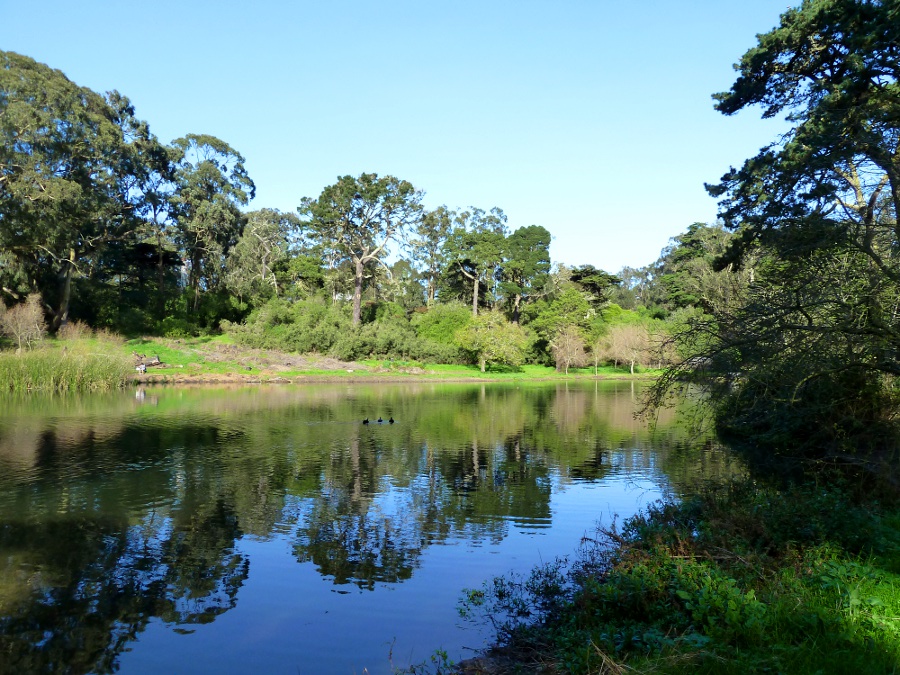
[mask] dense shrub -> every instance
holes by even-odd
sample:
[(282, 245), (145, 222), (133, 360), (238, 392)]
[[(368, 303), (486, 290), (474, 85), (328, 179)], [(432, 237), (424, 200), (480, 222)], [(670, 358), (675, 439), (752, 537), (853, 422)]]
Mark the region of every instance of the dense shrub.
[(337, 342), (351, 333), (349, 317), (343, 309), (315, 299), (293, 302), (278, 298), (273, 298), (250, 314), (242, 324), (223, 322), (223, 329), (241, 344), (258, 348), (270, 348), (303, 353), (330, 353)]
[(427, 312), (414, 314), (411, 322), (419, 338), (448, 345), (455, 345), (454, 336), (458, 330), (468, 325), (472, 318), (471, 308), (459, 302), (452, 302), (431, 307)]

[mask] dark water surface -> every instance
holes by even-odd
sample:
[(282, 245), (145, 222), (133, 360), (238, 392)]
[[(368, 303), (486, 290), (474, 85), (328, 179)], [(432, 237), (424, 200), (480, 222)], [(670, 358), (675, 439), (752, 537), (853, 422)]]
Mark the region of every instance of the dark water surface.
[[(615, 513), (625, 517), (663, 494), (681, 494), (699, 479), (729, 471), (726, 457), (711, 445), (688, 439), (667, 410), (653, 432), (633, 419), (638, 384), (592, 383), (502, 385), (400, 384), (147, 389), (110, 395), (0, 400), (0, 672), (36, 672), (376, 674), (427, 660), (439, 648), (458, 661), (485, 645), (485, 629), (461, 623), (455, 609), (462, 590), (509, 571), (520, 571), (575, 551), (582, 536)], [(396, 424), (376, 424), (379, 415)]]

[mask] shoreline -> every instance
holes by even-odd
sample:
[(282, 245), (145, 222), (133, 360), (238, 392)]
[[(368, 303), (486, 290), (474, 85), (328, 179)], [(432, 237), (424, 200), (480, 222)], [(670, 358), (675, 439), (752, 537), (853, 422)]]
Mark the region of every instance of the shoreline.
[(518, 377), (488, 376), (484, 377), (432, 374), (397, 374), (345, 375), (303, 374), (292, 376), (284, 376), (272, 374), (251, 375), (247, 374), (227, 374), (207, 373), (189, 374), (173, 373), (157, 374), (147, 373), (133, 376), (130, 381), (131, 386), (188, 384), (192, 385), (205, 384), (289, 385), (294, 384), (371, 384), (440, 382), (453, 383), (565, 382), (582, 381), (630, 381), (653, 380), (657, 375), (596, 375), (522, 376)]

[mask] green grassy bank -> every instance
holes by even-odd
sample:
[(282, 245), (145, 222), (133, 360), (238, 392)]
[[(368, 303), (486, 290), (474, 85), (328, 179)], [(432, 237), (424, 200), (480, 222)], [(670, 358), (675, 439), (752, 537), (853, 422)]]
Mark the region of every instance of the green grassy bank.
[(19, 393), (33, 391), (55, 392), (70, 391), (94, 391), (121, 388), (132, 382), (135, 371), (131, 361), (122, 350), (122, 341), (106, 336), (92, 336), (65, 340), (44, 340), (36, 348), (19, 352), (12, 350), (0, 351), (0, 386), (7, 391)]
[[(153, 361), (158, 357), (160, 364), (149, 367), (144, 380), (155, 382), (235, 380), (267, 382), (301, 381), (309, 379), (361, 380), (394, 379), (479, 380), (530, 380), (595, 377), (612, 378), (632, 378), (628, 367), (601, 366), (596, 372), (593, 368), (570, 369), (568, 374), (557, 372), (553, 366), (525, 365), (519, 367), (489, 366), (485, 374), (475, 365), (422, 363), (413, 361), (374, 359), (345, 362), (324, 356), (292, 354), (276, 350), (254, 349), (235, 344), (228, 336), (181, 339), (145, 338), (129, 340), (121, 349), (129, 357)], [(659, 370), (639, 370), (636, 377), (657, 377)]]
[[(463, 672), (472, 673), (781, 673), (900, 673), (900, 510), (850, 498), (836, 489), (809, 487), (775, 490), (744, 482), (710, 489), (680, 504), (659, 504), (619, 528), (603, 530), (583, 548), (574, 564), (565, 568), (556, 563), (535, 570), (528, 578), (498, 578), (467, 594), (462, 607), (468, 616), (493, 621), (499, 644), (487, 660), (468, 661)], [(446, 661), (436, 669), (451, 672)]]
[[(252, 349), (236, 345), (226, 336), (179, 339), (143, 338), (128, 340), (82, 328), (73, 335), (43, 340), (29, 348), (18, 352), (8, 343), (0, 352), (0, 380), (6, 390), (15, 392), (108, 390), (136, 383), (209, 383), (226, 382), (271, 383), (301, 382), (312, 380), (328, 381), (429, 380), (532, 381), (556, 379), (656, 377), (659, 371), (644, 370), (631, 375), (627, 367), (602, 366), (596, 371), (592, 368), (572, 369), (567, 374), (556, 371), (552, 366), (524, 365), (520, 367), (492, 366), (483, 374), (476, 365), (436, 364), (389, 360), (365, 360), (346, 362), (323, 356), (291, 354), (273, 350)], [(139, 374), (135, 367), (141, 363), (149, 364), (145, 373)]]

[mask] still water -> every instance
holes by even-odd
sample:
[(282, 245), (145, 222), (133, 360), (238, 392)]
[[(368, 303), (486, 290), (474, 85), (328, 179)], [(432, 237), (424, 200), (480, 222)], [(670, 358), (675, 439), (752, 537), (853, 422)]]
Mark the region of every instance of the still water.
[(439, 648), (456, 661), (473, 655), (490, 636), (484, 627), (462, 623), (456, 609), (462, 589), (479, 587), (486, 579), (574, 553), (582, 536), (613, 516), (626, 517), (659, 496), (682, 494), (699, 480), (731, 471), (726, 455), (711, 444), (686, 436), (673, 411), (664, 411), (653, 430), (633, 418), (640, 385), (628, 382), (512, 385), (406, 384), (139, 389), (104, 396), (0, 399), (0, 672), (33, 672), (381, 674), (426, 660)]

